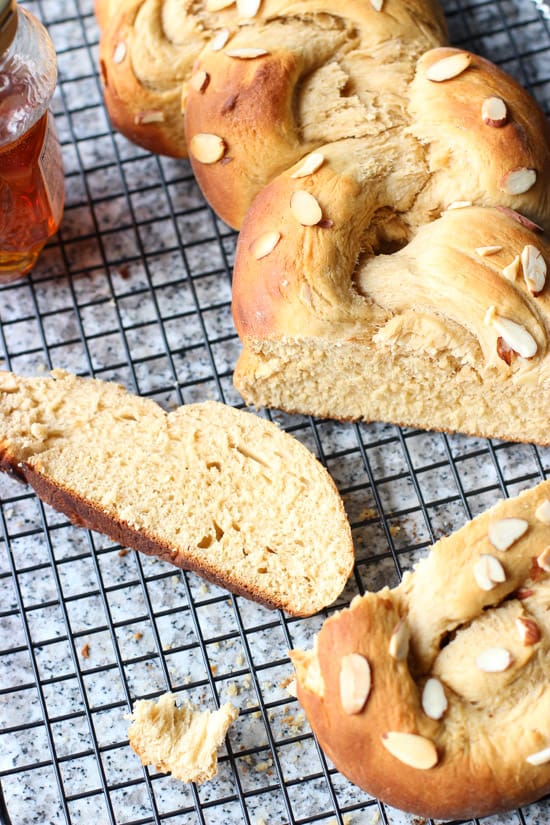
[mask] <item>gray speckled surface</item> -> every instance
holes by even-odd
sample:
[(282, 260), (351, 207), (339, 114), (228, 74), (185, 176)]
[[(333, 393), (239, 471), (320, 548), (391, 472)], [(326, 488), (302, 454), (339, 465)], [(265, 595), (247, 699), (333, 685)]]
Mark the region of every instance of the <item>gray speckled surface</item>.
[[(354, 825), (420, 825), (420, 819), (380, 805), (339, 775), (320, 753), (297, 703), (284, 688), (291, 673), (287, 647), (309, 645), (324, 617), (291, 621), (159, 562), (121, 549), (104, 537), (72, 526), (13, 479), (0, 476), (0, 775), (13, 825), (138, 823), (277, 824), (302, 821)], [(230, 270), (236, 237), (207, 210), (187, 163), (152, 157), (110, 131), (96, 74), (97, 31), (90, 0), (36, 0), (26, 5), (47, 23), (58, 50), (60, 82), (54, 105), (67, 174), (67, 204), (60, 237), (44, 251), (33, 277), (0, 290), (0, 365), (28, 374), (43, 373), (53, 366), (119, 381), (167, 406), (211, 398), (241, 403), (230, 378), (239, 348), (230, 317)], [(345, 604), (359, 590), (398, 582), (390, 548), (404, 569), (411, 566), (433, 539), (452, 531), (507, 493), (513, 495), (550, 472), (550, 450), (405, 431), (387, 425), (353, 426), (274, 414), (274, 418), (324, 458), (343, 495), (353, 527), (358, 566), (340, 601)], [(128, 747), (126, 713), (136, 697), (150, 697), (169, 690), (206, 708), (230, 700), (242, 710), (221, 753), (217, 780), (195, 788), (143, 767)], [(550, 40), (547, 4), (525, 0), (468, 3), (445, 0), (452, 40), (490, 56), (530, 87), (548, 112), (550, 108)], [(550, 801), (482, 821), (490, 825), (549, 825)]]

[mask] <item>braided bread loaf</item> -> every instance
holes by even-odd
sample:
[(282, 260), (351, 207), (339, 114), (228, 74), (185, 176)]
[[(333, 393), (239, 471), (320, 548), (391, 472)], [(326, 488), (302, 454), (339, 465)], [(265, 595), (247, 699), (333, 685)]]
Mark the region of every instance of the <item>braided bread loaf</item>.
[(207, 198), (224, 221), (241, 228), (234, 273), (234, 320), (244, 348), (235, 373), (235, 384), (248, 403), (340, 419), (386, 420), (405, 425), (550, 444), (550, 300), (546, 272), (550, 246), (541, 231), (550, 227), (550, 128), (538, 106), (517, 83), (488, 61), (464, 51), (439, 46), (446, 38), (440, 10), (428, 0), (350, 0), (336, 7), (318, 0), (240, 0), (235, 7), (224, 0), (208, 0), (182, 8), (179, 0), (95, 0), (102, 28), (101, 57), (106, 99), (113, 121), (131, 138), (156, 151), (184, 155), (188, 146), (193, 169)]
[(322, 746), (337, 768), (349, 779), (387, 803), (424, 816), (447, 819), (483, 816), (533, 801), (550, 789), (550, 480), (516, 498), (502, 502), (433, 546), (429, 555), (397, 587), (355, 598), (350, 607), (330, 617), (321, 628), (313, 651), (292, 651), (291, 656), (296, 669), (298, 697)]

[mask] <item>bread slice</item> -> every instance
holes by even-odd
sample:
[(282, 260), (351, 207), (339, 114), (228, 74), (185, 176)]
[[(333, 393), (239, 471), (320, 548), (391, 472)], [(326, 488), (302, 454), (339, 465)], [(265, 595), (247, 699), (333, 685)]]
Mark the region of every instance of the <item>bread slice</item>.
[(175, 703), (176, 698), (173, 694), (167, 693), (160, 696), (158, 700), (138, 700), (134, 705), (128, 734), (130, 746), (140, 758), (143, 765), (156, 767), (159, 771), (170, 772), (174, 778), (186, 782), (202, 783), (213, 778), (217, 773), (217, 750), (221, 745), (229, 727), (238, 716), (239, 711), (230, 703), (225, 704), (215, 711), (201, 711), (188, 704), (178, 707)]
[(117, 384), (76, 377), (57, 369), (50, 377), (28, 378), (0, 372), (0, 467), (29, 482), (41, 498), (75, 522), (109, 535), (116, 541), (198, 573), (232, 591), (296, 615), (310, 615), (332, 602), (342, 591), (354, 561), (351, 531), (341, 500), (328, 473), (305, 446), (267, 420), (216, 402), (186, 405), (166, 414), (155, 402), (132, 395)]
[(298, 697), (323, 748), (339, 770), (360, 787), (390, 805), (437, 820), (482, 817), (529, 803), (550, 792), (550, 481), (546, 481), (514, 498), (504, 500), (447, 538), (441, 539), (398, 587), (355, 598), (350, 607), (330, 617), (321, 628), (313, 651), (295, 651), (291, 654), (296, 670)]

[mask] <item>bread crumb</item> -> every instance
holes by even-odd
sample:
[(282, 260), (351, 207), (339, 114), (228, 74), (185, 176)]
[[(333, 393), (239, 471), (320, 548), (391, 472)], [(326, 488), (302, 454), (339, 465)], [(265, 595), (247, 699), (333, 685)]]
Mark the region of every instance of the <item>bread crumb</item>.
[(269, 759), (258, 762), (255, 767), (256, 772), (262, 773), (267, 771), (273, 765), (273, 761), (270, 757)]
[(143, 633), (139, 631), (133, 634), (133, 638), (137, 641), (138, 641), (143, 638)]
[(227, 687), (227, 691), (228, 695), (233, 696), (237, 696), (239, 692), (238, 687), (235, 682), (230, 682)]
[(88, 659), (90, 655), (90, 647), (89, 643), (86, 643), (82, 646), (81, 651), (81, 656), (86, 659)]
[(198, 710), (188, 703), (180, 707), (176, 707), (174, 694), (167, 693), (160, 696), (157, 703), (153, 700), (138, 700), (134, 706), (128, 735), (130, 746), (140, 758), (143, 765), (153, 766), (160, 771), (171, 773), (173, 777), (182, 781), (201, 783), (213, 778), (217, 773), (217, 749), (222, 743), (229, 727), (238, 716), (239, 710), (228, 702), (214, 712)]
[(398, 535), (401, 531), (401, 529), (402, 529), (400, 525), (394, 525), (390, 526), (389, 531), (392, 537), (394, 537)]
[(120, 548), (118, 552), (118, 556), (120, 557), (124, 557), (129, 553), (128, 548)]

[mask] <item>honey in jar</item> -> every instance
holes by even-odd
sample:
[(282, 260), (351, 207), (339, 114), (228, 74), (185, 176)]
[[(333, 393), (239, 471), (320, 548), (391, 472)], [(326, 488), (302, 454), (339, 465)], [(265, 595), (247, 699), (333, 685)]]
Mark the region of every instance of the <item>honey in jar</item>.
[(0, 283), (17, 279), (30, 271), (46, 241), (57, 231), (62, 217), (64, 201), (64, 177), (60, 146), (52, 115), (48, 109), (57, 81), (56, 55), (52, 41), (41, 23), (13, 0), (0, 0)]

